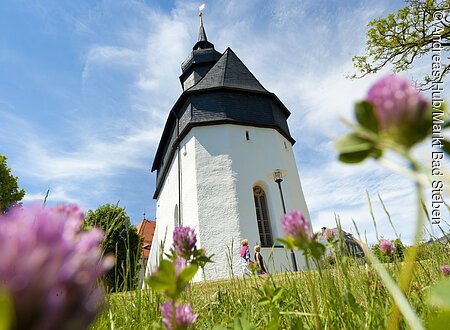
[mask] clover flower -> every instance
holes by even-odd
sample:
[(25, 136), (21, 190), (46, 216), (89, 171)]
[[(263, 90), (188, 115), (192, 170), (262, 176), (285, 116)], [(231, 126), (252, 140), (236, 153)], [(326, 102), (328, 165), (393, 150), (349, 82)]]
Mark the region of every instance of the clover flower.
[(375, 112), (379, 120), (382, 127), (386, 128), (392, 125), (397, 125), (407, 121), (412, 121), (423, 116), (428, 103), (424, 96), (406, 79), (398, 77), (394, 75), (390, 75), (376, 82), (368, 91), (367, 99), (373, 103)]
[(39, 204), (25, 208), (14, 208), (7, 214), (0, 217), (0, 292), (6, 293), (12, 301), (15, 317), (15, 329), (39, 329), (86, 328), (96, 315), (103, 297), (103, 291), (97, 287), (97, 279), (108, 271), (114, 265), (114, 259), (110, 257), (103, 258), (99, 244), (103, 239), (103, 233), (95, 228), (88, 231), (81, 231), (83, 212), (76, 205), (59, 206), (55, 208), (42, 208)]
[(175, 271), (175, 275), (178, 276), (185, 267), (186, 269), (187, 263), (186, 259), (178, 257), (176, 257), (175, 261), (174, 259)]
[(194, 229), (189, 227), (176, 227), (173, 233), (173, 248), (177, 254), (179, 256), (187, 260), (189, 260), (191, 256), (195, 249), (195, 245), (197, 241), (196, 235)]
[(450, 276), (450, 266), (448, 265), (443, 265), (441, 266), (440, 267), (440, 273), (445, 276)]
[(187, 304), (179, 304), (174, 307), (173, 301), (167, 300), (161, 307), (161, 311), (163, 323), (168, 330), (182, 329), (186, 329), (196, 321), (198, 314), (194, 314), (189, 303)]
[(379, 244), (379, 248), (382, 253), (387, 254), (391, 254), (395, 252), (396, 248), (393, 242), (389, 240), (383, 239), (382, 239)]
[(282, 216), (282, 224), (285, 235), (291, 237), (295, 240), (302, 240), (306, 239), (307, 240), (312, 239), (313, 235), (308, 221), (300, 211), (294, 210), (290, 210), (289, 212)]
[[(368, 90), (367, 100), (373, 104), (374, 108), (374, 112), (379, 121), (381, 130), (390, 134), (399, 142), (405, 145), (409, 146), (421, 140), (425, 135), (421, 132), (423, 128), (421, 125), (427, 120), (428, 111), (430, 104), (422, 94), (406, 79), (398, 77), (394, 75), (388, 75), (377, 82)], [(414, 136), (403, 136), (409, 133)], [(428, 131), (427, 127), (424, 128)], [(420, 134), (417, 136), (413, 135)]]

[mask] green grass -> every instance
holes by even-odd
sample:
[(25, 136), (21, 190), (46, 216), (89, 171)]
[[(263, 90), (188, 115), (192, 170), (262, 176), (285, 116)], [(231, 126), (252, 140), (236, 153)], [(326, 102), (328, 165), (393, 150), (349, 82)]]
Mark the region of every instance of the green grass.
[[(393, 303), (388, 291), (380, 278), (371, 267), (357, 265), (354, 259), (342, 256), (336, 258), (336, 265), (324, 265), (318, 270), (240, 278), (218, 281), (210, 281), (191, 284), (182, 296), (182, 300), (191, 302), (194, 312), (199, 314), (195, 329), (212, 329), (216, 326), (224, 326), (233, 324), (234, 320), (239, 317), (245, 318), (259, 329), (268, 329), (268, 325), (278, 312), (280, 319), (280, 329), (312, 329), (316, 327), (313, 308), (310, 281), (314, 283), (317, 294), (321, 328), (326, 329), (384, 329)], [(130, 292), (111, 294), (107, 295), (105, 308), (91, 329), (156, 329), (162, 327), (159, 305), (164, 301), (162, 296), (150, 290), (139, 290)], [(433, 327), (430, 322), (437, 314), (437, 309), (428, 304), (427, 294), (430, 288), (440, 280), (439, 265), (450, 264), (449, 252), (438, 243), (427, 250), (427, 256), (434, 256), (425, 260), (415, 261), (412, 283), (406, 295), (409, 302), (417, 315), (428, 329)], [(265, 284), (270, 288), (282, 288), (280, 299), (272, 303), (258, 304), (261, 296), (257, 289), (261, 289)], [(401, 264), (396, 262), (384, 265), (396, 281)], [(403, 320), (399, 327), (407, 328)]]

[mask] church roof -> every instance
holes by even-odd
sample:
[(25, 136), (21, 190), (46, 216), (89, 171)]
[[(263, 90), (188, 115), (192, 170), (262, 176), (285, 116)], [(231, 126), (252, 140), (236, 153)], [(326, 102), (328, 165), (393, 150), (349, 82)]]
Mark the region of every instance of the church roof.
[(222, 87), (236, 88), (245, 90), (269, 93), (254, 76), (250, 71), (231, 49), (228, 47), (221, 57), (203, 78), (195, 85), (191, 87), (188, 91), (194, 91), (205, 90), (213, 88)]
[(207, 39), (201, 19), (199, 38), (188, 58), (182, 63), (182, 74), (179, 79), (185, 88), (184, 82), (194, 74), (198, 78), (191, 87), (184, 90), (170, 111), (162, 135), (153, 163), (151, 171), (157, 171), (156, 188), (153, 198), (157, 199), (179, 144), (182, 140), (193, 127), (209, 125), (231, 124), (275, 129), (294, 145), (295, 141), (290, 134), (287, 122), (290, 112), (274, 93), (267, 91), (231, 49), (227, 48), (223, 54), (218, 53)]

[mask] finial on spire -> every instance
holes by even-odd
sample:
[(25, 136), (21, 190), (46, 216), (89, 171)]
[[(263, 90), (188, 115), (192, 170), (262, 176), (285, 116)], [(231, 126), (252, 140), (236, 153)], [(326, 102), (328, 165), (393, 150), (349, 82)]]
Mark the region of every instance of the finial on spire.
[(198, 14), (200, 18), (200, 28), (198, 41), (207, 41), (206, 33), (203, 26), (203, 22), (202, 18), (203, 14), (202, 12), (205, 7), (205, 6), (204, 2), (203, 4), (199, 5), (198, 10), (199, 8), (199, 14)]
[(201, 18), (202, 16), (202, 11), (205, 7), (205, 6), (204, 2), (203, 4), (199, 5), (198, 10), (199, 8), (199, 14), (198, 14)]

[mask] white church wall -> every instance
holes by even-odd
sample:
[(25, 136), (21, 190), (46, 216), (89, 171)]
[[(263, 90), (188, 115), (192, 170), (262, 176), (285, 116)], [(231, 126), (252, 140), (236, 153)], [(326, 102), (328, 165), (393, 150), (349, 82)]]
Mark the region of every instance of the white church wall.
[(196, 136), (196, 158), (198, 208), (199, 230), (199, 245), (206, 250), (208, 255), (214, 254), (214, 263), (205, 266), (205, 273), (206, 279), (229, 277), (233, 273), (238, 274), (241, 270), (236, 268), (239, 259), (235, 252), (231, 252), (233, 270), (228, 265), (227, 251), (233, 246), (238, 246), (240, 237), (239, 229), (239, 213), (236, 195), (236, 181), (235, 174), (232, 169), (232, 161), (230, 154), (232, 147), (230, 131), (221, 125), (217, 126), (194, 127), (191, 132)]
[[(283, 213), (278, 186), (268, 175), (277, 168), (287, 170), (287, 175), (282, 183), (286, 209), (300, 209), (309, 218), (291, 145), (279, 132), (273, 129), (224, 124), (218, 125), (194, 127), (183, 140), (180, 146), (182, 199), (181, 208), (183, 225), (194, 227), (198, 235), (198, 246), (206, 250), (208, 255), (214, 254), (214, 263), (206, 266), (205, 273), (206, 279), (222, 278), (242, 275), (240, 260), (240, 240), (248, 238), (253, 260), (253, 248), (260, 240), (257, 226), (253, 190), (253, 186), (258, 184), (265, 190), (274, 240), (283, 235), (280, 218)], [(174, 215), (175, 205), (178, 205), (178, 159), (175, 155), (157, 202), (157, 224), (147, 274), (159, 255), (159, 242), (163, 239), (167, 228), (165, 251), (169, 249), (172, 243), (172, 234), (175, 226)], [(264, 248), (260, 249), (270, 273), (293, 269), (289, 252), (282, 248)], [(304, 268), (304, 260), (300, 252), (295, 252), (299, 269)], [(199, 273), (194, 280), (201, 280), (203, 275)], [(245, 139), (247, 131), (249, 140)]]
[[(283, 213), (281, 199), (278, 186), (268, 175), (277, 168), (285, 170), (287, 174), (282, 183), (282, 187), (286, 209), (297, 209), (302, 211), (309, 220), (309, 214), (307, 210), (300, 183), (297, 167), (290, 142), (285, 139), (278, 131), (271, 129), (241, 126), (231, 126), (233, 131), (233, 145), (237, 146), (233, 150), (233, 168), (237, 174), (238, 185), (237, 194), (241, 219), (241, 235), (248, 239), (253, 254), (253, 246), (260, 241), (257, 225), (253, 192), (253, 188), (257, 183), (265, 190), (273, 236), (274, 240), (284, 235), (280, 219)], [(286, 259), (286, 251), (282, 248), (262, 248), (262, 255), (267, 260), (269, 253), (273, 253), (272, 271), (281, 271), (292, 267), (290, 256)], [(304, 261), (300, 252), (296, 252), (297, 265), (299, 269), (304, 267)], [(249, 141), (246, 140), (246, 132), (248, 132)]]
[[(216, 125), (214, 126), (197, 127), (193, 129), (199, 146), (197, 163), (199, 176), (204, 182), (198, 185), (202, 191), (199, 195), (199, 217), (202, 236), (219, 245), (213, 248), (216, 262), (215, 271), (228, 276), (223, 270), (227, 269), (225, 252), (234, 240), (233, 262), (234, 274), (241, 274), (239, 259), (240, 243), (241, 239), (248, 238), (253, 257), (253, 246), (260, 241), (258, 232), (253, 194), (253, 186), (257, 184), (261, 185), (266, 193), (273, 235), (274, 239), (283, 236), (280, 218), (283, 213), (280, 196), (277, 184), (268, 178), (268, 174), (277, 168), (285, 169), (288, 174), (282, 184), (287, 209), (301, 209), (309, 220), (309, 216), (301, 189), (300, 181), (291, 145), (284, 137), (275, 130), (271, 129), (232, 125)], [(262, 252), (263, 257), (268, 258), (271, 252), (274, 257), (272, 271), (280, 271), (291, 268), (290, 255), (287, 260), (284, 248), (267, 249), (263, 247)], [(299, 269), (305, 266), (300, 252), (296, 252)], [(211, 219), (222, 219), (222, 223), (216, 220), (214, 227)], [(249, 141), (245, 138), (248, 131)], [(201, 220), (211, 218), (205, 222)]]
[(159, 196), (156, 202), (157, 207), (156, 210), (156, 226), (149, 258), (147, 266), (146, 277), (150, 274), (152, 268), (158, 264), (158, 259), (161, 252), (161, 242), (165, 242), (163, 250), (167, 252), (172, 244), (172, 234), (175, 227), (175, 223), (177, 216), (176, 208), (179, 207), (178, 204), (178, 160), (176, 154), (170, 165), (168, 173), (164, 182)]
[(149, 261), (147, 266), (146, 277), (150, 274), (152, 267), (157, 264), (161, 249), (160, 250), (161, 241), (165, 242), (164, 247), (164, 251), (168, 252), (173, 242), (173, 231), (177, 221), (177, 207), (181, 208), (181, 215), (181, 219), (178, 223), (184, 226), (189, 226), (195, 229), (197, 233), (199, 229), (198, 225), (196, 181), (195, 164), (195, 140), (191, 133), (185, 137), (180, 145), (181, 188), (182, 192), (181, 207), (179, 203), (178, 193), (179, 189), (178, 184), (178, 153), (175, 154), (170, 166), (159, 196), (157, 200), (156, 227), (151, 249)]

